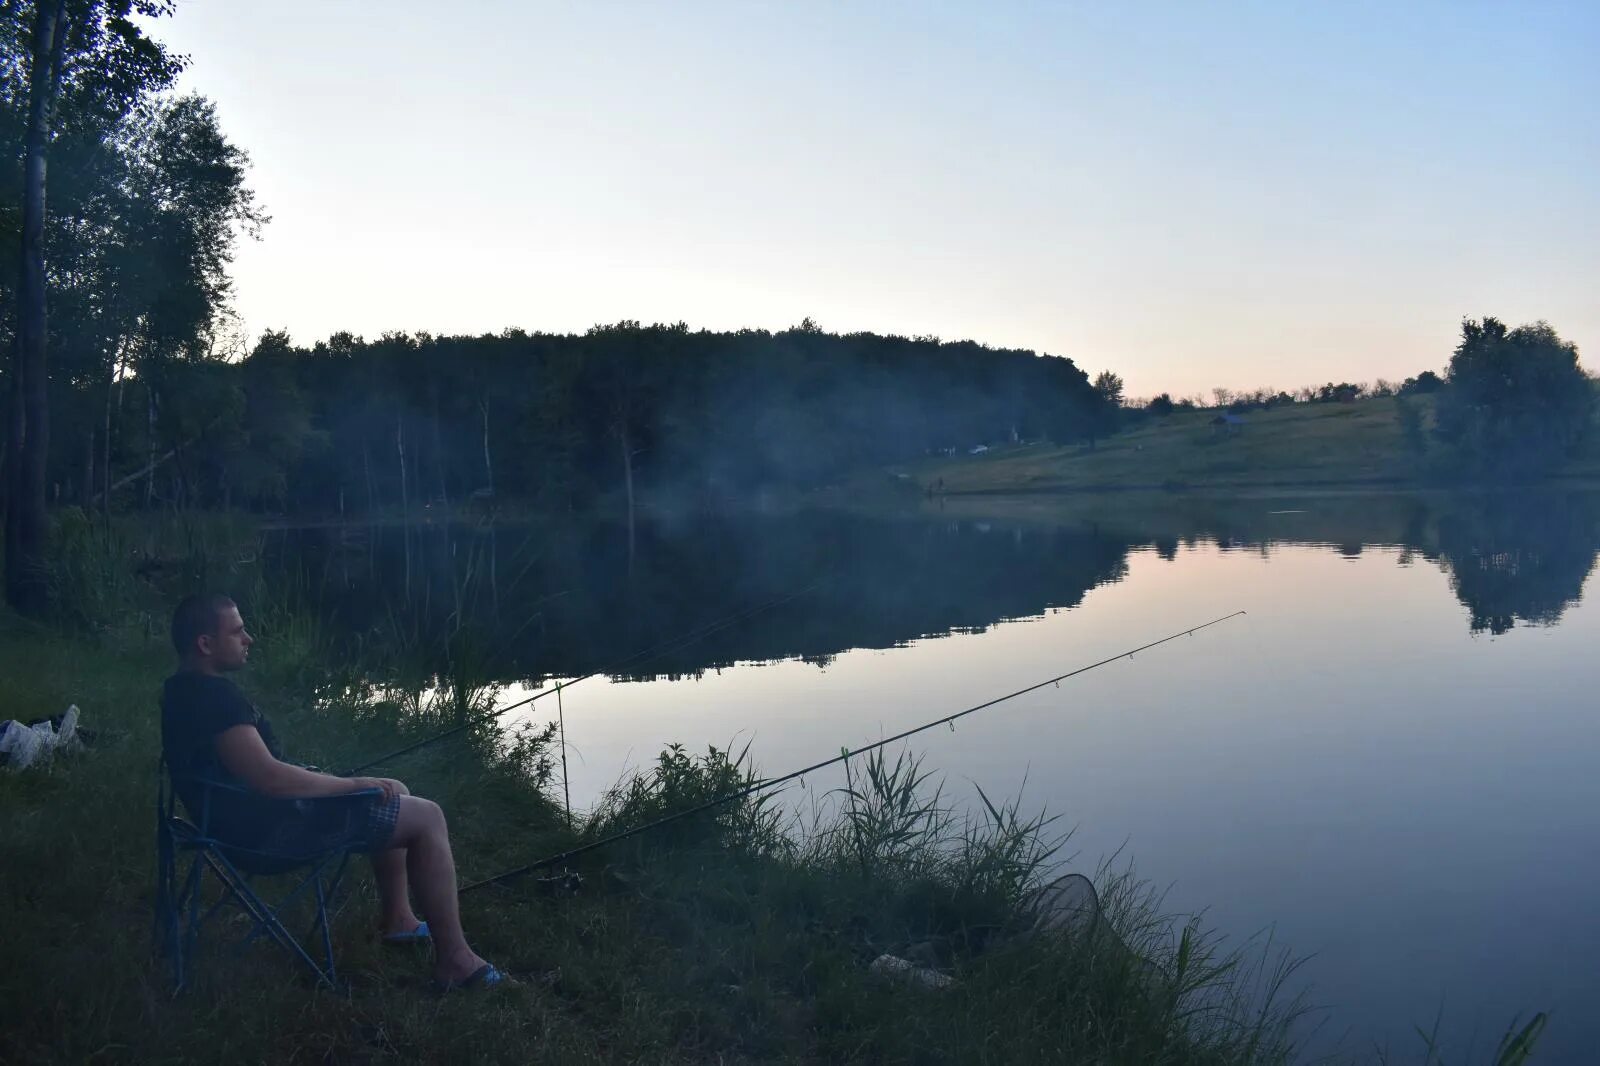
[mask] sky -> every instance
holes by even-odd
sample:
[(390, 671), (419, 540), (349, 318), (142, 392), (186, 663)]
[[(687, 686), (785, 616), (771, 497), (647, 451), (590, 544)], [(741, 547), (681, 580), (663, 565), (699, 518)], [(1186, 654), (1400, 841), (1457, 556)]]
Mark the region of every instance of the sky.
[(625, 318), (711, 329), (786, 328), (809, 316), (830, 332), (866, 330), (1033, 349), (1122, 374), (1132, 396), (1401, 377), (1446, 364), (1464, 316), (1550, 322), (1600, 369), (1600, 3), (824, 3), (414, 3), (407, 0), (181, 0), (153, 34), (193, 59), (182, 86), (215, 100), (226, 133), (253, 158), (251, 183), (273, 221), (237, 254), (235, 306), (249, 335), (283, 327), (304, 344), (334, 333), (572, 331)]

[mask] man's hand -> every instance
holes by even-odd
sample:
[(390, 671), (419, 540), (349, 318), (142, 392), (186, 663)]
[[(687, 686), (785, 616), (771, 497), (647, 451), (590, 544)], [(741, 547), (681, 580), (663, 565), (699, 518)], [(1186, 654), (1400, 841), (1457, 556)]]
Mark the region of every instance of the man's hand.
[(352, 791), (361, 791), (371, 789), (381, 789), (386, 802), (410, 794), (406, 786), (398, 780), (382, 778), (359, 777), (349, 779), (351, 784), (357, 787)]

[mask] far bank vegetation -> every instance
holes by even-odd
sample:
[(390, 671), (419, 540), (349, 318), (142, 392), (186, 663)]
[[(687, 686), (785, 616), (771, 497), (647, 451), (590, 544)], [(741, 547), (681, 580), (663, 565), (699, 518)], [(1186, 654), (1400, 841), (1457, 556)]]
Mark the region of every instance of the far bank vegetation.
[(1581, 368), (1576, 347), (1543, 322), (1511, 328), (1493, 317), (1463, 322), (1461, 338), (1442, 374), (1427, 369), (1400, 382), (1331, 382), (1290, 391), (1214, 389), (1210, 395), (1120, 401), (1121, 380), (1104, 372), (1094, 385), (1117, 402), (1113, 425), (1098, 442), (1062, 447), (1043, 442), (922, 464), (916, 478), (929, 492), (982, 492), (1395, 485), (1504, 485), (1557, 477), (1590, 478), (1600, 474), (1594, 431), (1597, 385)]

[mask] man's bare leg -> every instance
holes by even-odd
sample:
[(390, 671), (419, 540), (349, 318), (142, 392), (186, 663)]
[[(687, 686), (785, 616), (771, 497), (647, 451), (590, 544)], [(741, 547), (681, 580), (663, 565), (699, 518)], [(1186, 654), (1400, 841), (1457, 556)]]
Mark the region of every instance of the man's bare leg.
[(444, 981), (462, 980), (486, 963), (466, 942), (460, 923), (457, 879), (444, 816), (440, 807), (432, 801), (408, 795), (400, 798), (400, 808), (393, 840), (396, 851), (403, 849), (409, 880), (428, 919), (435, 950), (434, 977)]
[(420, 924), (420, 920), (412, 909), (409, 897), (406, 851), (402, 848), (393, 848), (374, 853), (370, 857), (378, 894), (380, 910), (380, 928), (384, 936), (404, 935), (413, 932)]
[[(380, 909), (380, 928), (383, 936), (403, 935), (414, 932), (421, 923), (411, 906), (404, 848), (395, 847), (371, 854), (370, 859), (378, 892)], [(410, 796), (409, 791), (402, 782), (391, 781), (400, 797)]]

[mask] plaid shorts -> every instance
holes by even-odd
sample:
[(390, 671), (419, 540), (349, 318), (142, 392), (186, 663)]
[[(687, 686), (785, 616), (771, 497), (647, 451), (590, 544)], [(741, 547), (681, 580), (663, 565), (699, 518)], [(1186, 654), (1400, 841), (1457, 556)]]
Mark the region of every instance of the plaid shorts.
[(359, 797), (343, 802), (330, 802), (326, 800), (295, 800), (293, 815), (277, 823), (257, 847), (261, 851), (281, 855), (314, 855), (342, 849), (365, 853), (387, 850), (394, 833), (400, 804), (399, 797), (387, 798), (380, 795)]

